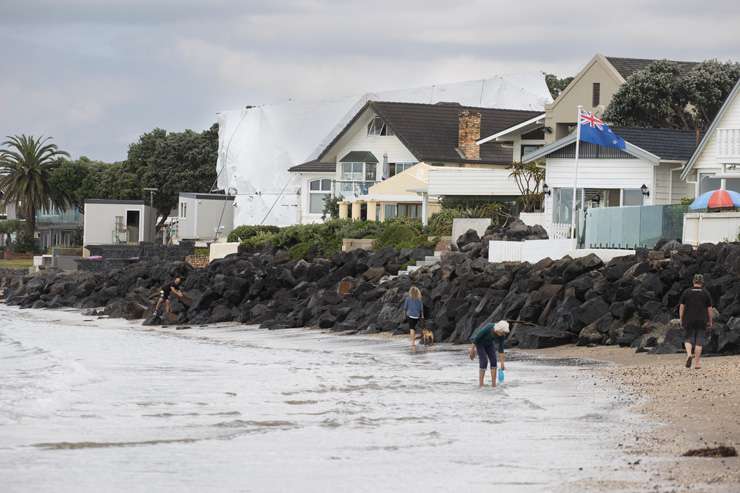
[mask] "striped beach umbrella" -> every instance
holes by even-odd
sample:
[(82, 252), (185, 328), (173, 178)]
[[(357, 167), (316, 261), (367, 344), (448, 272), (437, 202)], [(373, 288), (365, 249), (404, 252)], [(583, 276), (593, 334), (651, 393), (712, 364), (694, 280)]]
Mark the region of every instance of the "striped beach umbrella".
[(689, 209), (694, 210), (707, 209), (736, 208), (740, 207), (740, 193), (731, 190), (719, 189), (704, 193), (698, 197), (689, 205)]

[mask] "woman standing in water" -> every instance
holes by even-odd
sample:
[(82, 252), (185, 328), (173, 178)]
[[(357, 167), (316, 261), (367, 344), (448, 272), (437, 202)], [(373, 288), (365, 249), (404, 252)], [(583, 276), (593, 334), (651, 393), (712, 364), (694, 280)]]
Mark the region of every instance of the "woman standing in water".
[(419, 320), (424, 318), (422, 298), (420, 290), (416, 287), (412, 285), (404, 301), (404, 309), (410, 330), (411, 347), (415, 349), (416, 341), (416, 327)]
[(471, 346), (469, 350), (470, 357), (472, 360), (477, 352), (479, 360), (479, 386), (483, 388), (486, 371), (490, 366), (490, 370), (492, 382), (492, 387), (496, 387), (496, 371), (497, 367), (496, 342), (495, 324), (490, 322), (479, 327), (470, 337)]

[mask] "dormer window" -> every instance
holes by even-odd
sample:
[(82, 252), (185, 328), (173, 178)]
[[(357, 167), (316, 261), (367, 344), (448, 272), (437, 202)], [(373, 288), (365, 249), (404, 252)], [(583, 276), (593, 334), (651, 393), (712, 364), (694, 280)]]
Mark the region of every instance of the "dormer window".
[(394, 135), (393, 131), (386, 123), (381, 117), (375, 116), (368, 124), (367, 131), (367, 135), (392, 136)]

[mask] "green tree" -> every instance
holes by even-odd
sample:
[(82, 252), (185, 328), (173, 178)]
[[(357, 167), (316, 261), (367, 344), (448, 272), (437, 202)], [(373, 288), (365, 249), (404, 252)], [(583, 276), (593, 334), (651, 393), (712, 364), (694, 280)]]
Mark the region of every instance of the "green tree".
[(565, 88), (570, 84), (573, 79), (573, 76), (560, 78), (553, 74), (545, 74), (545, 81), (549, 91), (553, 99), (556, 99)]
[(162, 129), (155, 129), (142, 135), (137, 142), (129, 146), (128, 157), (123, 170), (138, 178), (140, 187), (152, 187), (158, 189), (154, 197), (154, 204), (160, 218), (158, 227), (162, 225), (169, 215), (170, 211), (177, 206), (179, 192), (209, 192), (216, 179), (216, 165), (218, 146), (218, 127), (216, 123), (209, 129), (200, 133), (189, 130), (182, 132), (168, 132)]
[(543, 194), (540, 189), (545, 177), (545, 169), (538, 162), (525, 163), (517, 162), (512, 164), (510, 176), (513, 178), (521, 194), (519, 201), (522, 207), (522, 212), (533, 212), (539, 208), (542, 204)]
[(633, 74), (627, 80), (614, 95), (604, 115), (605, 119), (614, 124), (622, 126), (679, 128), (687, 129), (691, 127), (691, 116), (686, 109), (688, 102), (687, 94), (681, 86), (680, 79), (681, 68), (677, 63), (665, 60), (660, 60)]
[(703, 130), (708, 128), (724, 102), (740, 77), (740, 64), (731, 62), (723, 63), (716, 60), (707, 60), (695, 67), (682, 78), (682, 86), (687, 94), (693, 111), (695, 127)]
[(59, 164), (60, 159), (69, 155), (64, 151), (59, 150), (55, 144), (50, 143), (50, 138), (21, 135), (7, 137), (6, 141), (1, 144), (6, 147), (0, 150), (0, 189), (3, 193), (4, 204), (17, 203), (26, 216), (26, 232), (27, 238), (33, 238), (36, 226), (36, 210), (48, 211), (54, 208), (65, 209), (70, 203), (69, 197), (64, 193), (53, 188), (49, 180), (50, 175)]
[(84, 203), (86, 199), (104, 198), (109, 199), (140, 199), (142, 195), (141, 186), (138, 179), (132, 174), (125, 171), (123, 163), (108, 163), (92, 160), (83, 156), (74, 161), (66, 160), (61, 162), (57, 168), (53, 170), (50, 176), (50, 182), (53, 188), (66, 194), (70, 199), (71, 204), (84, 213)]
[(699, 64), (687, 71), (675, 62), (660, 60), (631, 75), (615, 94), (604, 116), (605, 120), (620, 126), (655, 127), (705, 130), (711, 123), (719, 109), (740, 76), (740, 66), (736, 63), (721, 63), (715, 60), (709, 60)]

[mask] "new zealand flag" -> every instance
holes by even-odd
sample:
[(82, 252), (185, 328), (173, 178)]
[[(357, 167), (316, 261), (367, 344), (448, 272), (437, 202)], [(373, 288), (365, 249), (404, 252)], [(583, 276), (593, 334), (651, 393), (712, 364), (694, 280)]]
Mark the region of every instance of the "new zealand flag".
[(579, 117), (580, 131), (580, 140), (592, 143), (600, 146), (620, 149), (624, 149), (626, 145), (624, 139), (615, 133), (600, 119), (591, 113), (587, 112), (581, 112)]

